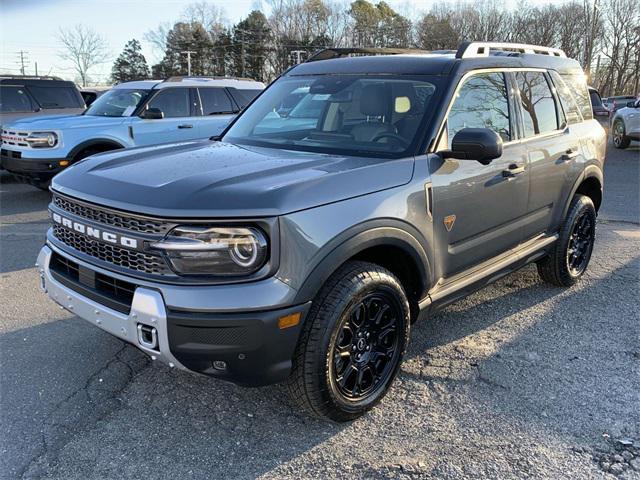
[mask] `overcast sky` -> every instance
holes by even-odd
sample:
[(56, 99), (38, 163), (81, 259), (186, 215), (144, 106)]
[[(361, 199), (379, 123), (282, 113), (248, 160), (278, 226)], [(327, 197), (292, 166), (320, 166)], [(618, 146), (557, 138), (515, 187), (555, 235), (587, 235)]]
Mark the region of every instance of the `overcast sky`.
[[(112, 62), (119, 54), (128, 40), (135, 38), (141, 41), (144, 53), (150, 65), (159, 61), (158, 56), (144, 39), (144, 33), (155, 28), (161, 23), (177, 21), (184, 9), (193, 0), (0, 0), (0, 72), (19, 74), (19, 50), (26, 51), (27, 64), (26, 73), (33, 74), (36, 61), (39, 74), (50, 74), (72, 79), (76, 77), (70, 65), (59, 58), (60, 45), (56, 38), (57, 30), (81, 23), (90, 26), (107, 40), (111, 56), (108, 62), (91, 70), (90, 75), (94, 80), (108, 81)], [(210, 0), (214, 4), (225, 9), (227, 19), (234, 24), (261, 4), (260, 0)], [(430, 8), (434, 0), (386, 0), (403, 14), (412, 16)], [(529, 0), (531, 4), (548, 3), (551, 0)], [(507, 0), (506, 4), (513, 4), (516, 0)]]

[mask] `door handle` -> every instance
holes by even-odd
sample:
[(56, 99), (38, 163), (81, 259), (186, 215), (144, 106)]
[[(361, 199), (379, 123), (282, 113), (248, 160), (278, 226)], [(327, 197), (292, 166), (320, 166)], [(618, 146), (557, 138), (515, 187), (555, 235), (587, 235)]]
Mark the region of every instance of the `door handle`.
[(193, 125), (191, 124), (181, 124), (183, 125), (178, 125), (177, 129), (188, 129), (193, 128)]
[(570, 160), (578, 156), (579, 153), (577, 148), (570, 148), (562, 155), (561, 159), (564, 161)]
[(502, 176), (508, 178), (512, 178), (516, 176), (525, 172), (525, 168), (523, 165), (511, 164), (508, 168), (508, 169), (502, 171)]

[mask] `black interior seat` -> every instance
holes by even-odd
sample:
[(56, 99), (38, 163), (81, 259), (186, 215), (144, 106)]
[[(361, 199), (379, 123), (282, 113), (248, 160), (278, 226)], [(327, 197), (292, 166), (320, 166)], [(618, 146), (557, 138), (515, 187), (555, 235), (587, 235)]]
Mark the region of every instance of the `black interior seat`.
[(391, 123), (387, 123), (382, 120), (390, 113), (389, 103), (390, 103), (390, 89), (384, 85), (378, 84), (364, 86), (362, 90), (360, 101), (360, 112), (370, 118), (365, 122), (356, 125), (351, 129), (351, 133), (354, 139), (359, 142), (370, 142), (383, 133), (395, 133), (395, 128)]

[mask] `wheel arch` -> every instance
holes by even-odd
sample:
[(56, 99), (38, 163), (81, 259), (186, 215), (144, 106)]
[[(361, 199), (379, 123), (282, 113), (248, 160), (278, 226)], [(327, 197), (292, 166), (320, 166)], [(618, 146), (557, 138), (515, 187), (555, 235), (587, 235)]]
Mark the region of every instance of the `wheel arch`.
[(594, 204), (597, 213), (602, 203), (603, 195), (603, 174), (600, 167), (592, 164), (587, 166), (581, 176), (575, 183), (564, 209), (562, 218), (565, 218), (568, 212), (571, 202), (571, 201), (576, 194), (581, 194), (590, 197)]
[(75, 146), (70, 152), (68, 156), (71, 159), (75, 159), (76, 156), (83, 151), (89, 148), (96, 147), (107, 147), (103, 151), (115, 150), (118, 149), (127, 148), (119, 142), (111, 139), (105, 138), (98, 138), (96, 139), (92, 139), (81, 143)]
[(330, 276), (348, 261), (355, 260), (367, 261), (382, 266), (396, 275), (408, 295), (412, 309), (412, 314), (417, 313), (418, 303), (426, 294), (429, 287), (430, 269), (431, 265), (426, 250), (418, 239), (418, 232), (409, 232), (410, 227), (399, 222), (393, 225), (367, 225), (364, 229), (362, 225), (356, 232), (347, 232), (337, 237), (319, 254), (322, 258), (307, 277), (298, 292), (296, 300), (301, 302), (313, 300)]

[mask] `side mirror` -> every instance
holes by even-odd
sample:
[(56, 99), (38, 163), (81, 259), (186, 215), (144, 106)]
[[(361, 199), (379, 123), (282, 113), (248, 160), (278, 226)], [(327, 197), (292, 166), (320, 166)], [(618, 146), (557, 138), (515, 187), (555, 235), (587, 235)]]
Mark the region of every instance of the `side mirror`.
[(156, 108), (148, 108), (141, 114), (141, 118), (146, 119), (154, 120), (155, 119), (162, 119), (164, 118), (164, 114), (160, 109)]
[(501, 137), (495, 131), (485, 128), (464, 128), (456, 133), (452, 141), (452, 149), (440, 153), (443, 158), (452, 158), (466, 160), (475, 160), (484, 165), (488, 165), (493, 160), (502, 156), (503, 144)]
[(630, 108), (638, 108), (640, 105), (640, 103), (637, 101), (629, 101), (626, 106)]

